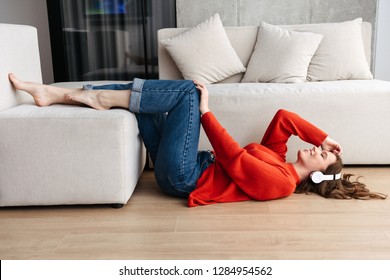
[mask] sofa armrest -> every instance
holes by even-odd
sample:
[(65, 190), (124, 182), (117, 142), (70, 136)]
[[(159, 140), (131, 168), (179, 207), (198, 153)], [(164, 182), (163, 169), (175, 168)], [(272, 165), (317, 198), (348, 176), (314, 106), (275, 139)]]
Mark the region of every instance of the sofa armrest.
[(16, 106), (23, 103), (29, 103), (33, 101), (30, 95), (23, 92), (15, 91), (8, 79), (8, 73), (12, 72), (16, 73), (18, 77), (24, 80), (38, 82), (42, 83), (42, 77), (39, 52), (37, 30), (35, 27), (23, 25), (5, 24), (0, 24), (0, 107), (0, 111)]

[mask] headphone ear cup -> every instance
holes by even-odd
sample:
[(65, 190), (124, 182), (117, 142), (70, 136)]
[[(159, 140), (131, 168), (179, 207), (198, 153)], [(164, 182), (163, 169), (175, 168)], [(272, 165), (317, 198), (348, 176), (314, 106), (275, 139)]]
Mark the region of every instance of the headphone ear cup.
[(319, 171), (315, 171), (310, 174), (310, 177), (313, 182), (317, 184), (321, 183), (324, 179), (324, 177), (323, 173)]

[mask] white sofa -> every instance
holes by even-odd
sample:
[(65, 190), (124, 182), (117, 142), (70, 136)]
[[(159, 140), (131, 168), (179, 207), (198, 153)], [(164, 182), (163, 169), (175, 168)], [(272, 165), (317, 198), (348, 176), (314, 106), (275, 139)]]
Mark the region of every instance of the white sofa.
[[(109, 204), (119, 207), (127, 202), (132, 194), (145, 165), (146, 153), (140, 137), (135, 116), (126, 110), (97, 111), (86, 107), (55, 105), (47, 107), (37, 107), (30, 96), (26, 93), (15, 91), (8, 80), (8, 73), (12, 72), (22, 79), (29, 81), (42, 82), (37, 34), (37, 30), (30, 26), (0, 24), (0, 206), (83, 204)], [(60, 86), (73, 87), (80, 87), (82, 83), (64, 83)]]
[[(296, 112), (321, 128), (342, 144), (344, 151), (343, 159), (345, 164), (390, 164), (390, 98), (390, 82), (372, 79), (362, 80), (345, 80), (297, 83), (240, 83), (244, 74), (238, 74), (208, 86), (210, 94), (210, 105), (211, 109), (223, 125), (241, 145), (260, 141), (270, 121), (277, 109), (282, 108)], [(259, 26), (247, 27), (224, 27), (233, 48), (244, 65), (247, 66), (256, 42)], [(188, 30), (187, 28), (169, 28), (158, 31), (159, 49), (159, 67), (160, 79), (183, 79), (183, 76), (166, 48), (164, 41)], [(371, 24), (363, 21), (362, 27), (365, 55), (369, 63), (371, 59)], [(309, 146), (294, 137), (289, 144), (288, 161), (296, 160), (296, 149)], [(201, 134), (200, 148), (207, 149), (211, 148), (206, 136)]]

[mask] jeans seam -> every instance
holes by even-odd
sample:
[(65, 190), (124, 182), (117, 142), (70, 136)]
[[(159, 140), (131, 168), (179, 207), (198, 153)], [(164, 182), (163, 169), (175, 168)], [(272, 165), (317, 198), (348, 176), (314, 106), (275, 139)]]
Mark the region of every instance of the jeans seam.
[(189, 94), (190, 101), (189, 110), (189, 119), (188, 123), (186, 139), (185, 144), (182, 161), (180, 173), (184, 175), (185, 166), (184, 166), (186, 161), (188, 152), (189, 140), (191, 135), (191, 131), (193, 119), (193, 94), (191, 94), (191, 91), (186, 90), (187, 94)]
[[(184, 91), (186, 92), (190, 92), (193, 90), (189, 88), (195, 85), (193, 83), (192, 81), (189, 81), (188, 86), (186, 88), (180, 89), (168, 89), (168, 90), (160, 88), (149, 88), (148, 86), (148, 91), (168, 92), (180, 92)], [(134, 91), (134, 87), (136, 88), (135, 91), (139, 91), (140, 92), (142, 90), (145, 80), (143, 80), (142, 86), (141, 90), (137, 89), (138, 85), (134, 86), (135, 81), (138, 80), (142, 80), (135, 78), (133, 84), (133, 89)], [(138, 84), (140, 84), (139, 81)]]
[[(171, 186), (177, 191), (185, 193), (190, 193), (190, 191), (186, 190), (187, 187), (192, 186), (196, 187), (196, 182), (192, 184), (187, 181), (184, 181), (183, 179), (183, 175), (176, 176), (181, 178), (179, 183), (176, 182), (176, 183), (173, 182), (172, 177), (167, 177), (167, 178), (169, 181)], [(185, 189), (176, 188), (178, 184), (182, 184), (185, 183)]]

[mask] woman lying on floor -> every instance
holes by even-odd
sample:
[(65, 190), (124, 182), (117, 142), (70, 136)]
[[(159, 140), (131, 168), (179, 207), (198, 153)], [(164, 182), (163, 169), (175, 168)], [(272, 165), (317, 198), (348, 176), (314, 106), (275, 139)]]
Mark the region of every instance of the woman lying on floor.
[[(362, 182), (351, 180), (352, 175), (348, 174), (341, 175), (342, 163), (340, 156), (342, 152), (341, 146), (324, 132), (296, 114), (285, 110), (279, 110), (269, 125), (260, 144), (252, 143), (242, 148), (220, 124), (209, 108), (208, 101), (209, 95), (206, 86), (198, 82), (181, 80), (177, 81), (135, 79), (127, 84), (115, 84), (99, 86), (87, 85), (82, 89), (71, 89), (20, 81), (12, 73), (8, 77), (16, 89), (25, 91), (32, 95), (37, 106), (48, 106), (54, 104), (87, 105), (98, 110), (106, 110), (119, 107), (135, 113), (142, 138), (153, 162), (156, 181), (164, 192), (170, 195), (188, 198), (188, 205), (193, 206), (224, 202), (233, 202), (249, 200), (271, 200), (289, 196), (293, 193), (305, 193), (314, 192), (326, 198), (351, 199), (385, 199), (386, 195), (369, 191)], [(313, 148), (298, 151), (297, 160), (292, 163), (286, 163), (287, 142), (291, 135), (296, 135), (305, 142), (312, 144)], [(198, 151), (200, 125), (202, 125), (215, 151)]]

